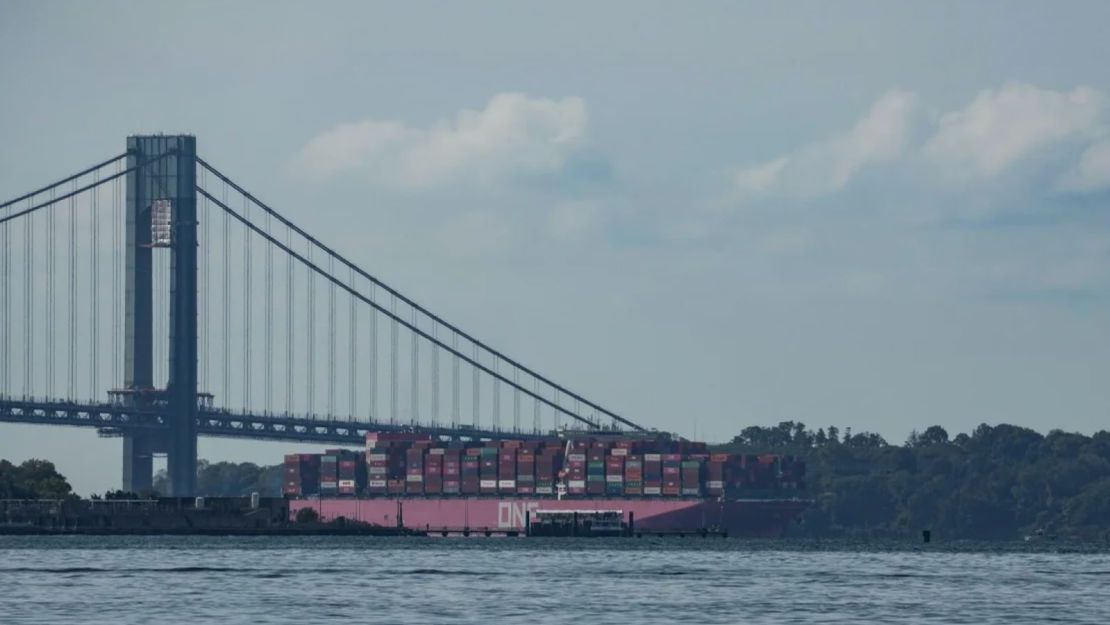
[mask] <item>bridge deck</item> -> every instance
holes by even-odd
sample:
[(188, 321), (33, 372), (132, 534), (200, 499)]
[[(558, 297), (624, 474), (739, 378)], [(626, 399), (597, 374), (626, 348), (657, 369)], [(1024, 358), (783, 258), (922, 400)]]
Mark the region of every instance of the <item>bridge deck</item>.
[[(249, 414), (202, 407), (198, 416), (198, 434), (208, 436), (353, 445), (364, 445), (367, 432), (383, 431), (424, 433), (438, 437), (477, 439), (526, 439), (547, 437), (551, 433), (498, 430), (431, 424), (404, 424), (334, 419), (305, 415)], [(91, 427), (110, 433), (144, 430), (164, 430), (168, 428), (165, 416), (158, 409), (138, 410), (111, 403), (81, 403), (44, 399), (0, 399), (0, 422), (50, 425)]]

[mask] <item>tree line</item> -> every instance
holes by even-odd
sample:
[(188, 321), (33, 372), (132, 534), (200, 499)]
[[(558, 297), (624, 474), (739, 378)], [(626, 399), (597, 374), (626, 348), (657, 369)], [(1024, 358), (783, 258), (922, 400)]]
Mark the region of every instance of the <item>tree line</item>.
[(53, 463), (45, 460), (31, 459), (19, 465), (15, 465), (7, 460), (0, 460), (0, 499), (63, 499), (74, 497), (71, 486), (63, 475), (58, 473)]
[(952, 439), (944, 428), (935, 425), (912, 433), (903, 445), (888, 444), (880, 435), (830, 427), (813, 431), (801, 423), (786, 421), (772, 427), (748, 427), (721, 449), (739, 453), (777, 453), (798, 456), (807, 462), (807, 497), (815, 500), (796, 530), (810, 536), (919, 532), (927, 529), (941, 535), (965, 538), (1012, 538), (1030, 535), (1060, 535), (1110, 538), (1110, 433), (1101, 431), (1091, 436), (1054, 430), (1045, 435), (1024, 427), (1005, 424), (977, 426), (970, 434), (960, 433)]
[[(807, 463), (806, 487), (802, 496), (814, 500), (794, 531), (805, 536), (883, 535), (913, 533), (928, 529), (938, 536), (1007, 539), (1038, 534), (1110, 539), (1110, 433), (1101, 431), (1091, 436), (1054, 430), (1045, 435), (1030, 429), (1006, 424), (981, 426), (952, 438), (940, 425), (913, 432), (903, 444), (890, 444), (877, 434), (830, 427), (811, 430), (802, 423), (786, 421), (770, 427), (752, 426), (714, 450), (745, 454), (774, 453), (796, 456)], [(200, 461), (198, 467), (198, 493), (209, 496), (244, 496), (256, 491), (263, 496), (281, 496), (282, 465)], [(18, 466), (0, 459), (0, 499), (73, 497), (71, 486), (49, 461), (30, 460)], [(163, 493), (169, 491), (165, 472), (158, 472), (153, 490)]]

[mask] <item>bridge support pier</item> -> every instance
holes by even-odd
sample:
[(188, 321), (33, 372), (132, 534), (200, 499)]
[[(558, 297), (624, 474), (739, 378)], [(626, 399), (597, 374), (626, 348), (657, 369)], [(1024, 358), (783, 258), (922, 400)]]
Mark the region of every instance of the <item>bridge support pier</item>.
[(153, 487), (153, 446), (148, 436), (141, 434), (125, 434), (123, 438), (123, 473), (122, 490), (129, 492), (140, 494), (151, 491)]
[[(195, 137), (182, 135), (129, 136), (128, 141), (128, 167), (142, 166), (127, 175), (127, 248), (125, 320), (125, 382), (131, 401), (141, 406), (156, 404), (166, 417), (168, 434), (164, 442), (170, 486), (167, 496), (184, 497), (195, 495), (197, 458), (197, 313), (198, 309), (197, 274), (196, 154)], [(153, 253), (170, 254), (170, 283), (156, 286), (170, 290), (168, 379), (163, 390), (153, 376), (153, 341), (167, 338), (153, 336)], [(124, 488), (131, 491), (152, 484), (152, 455), (156, 445), (149, 435), (135, 434), (124, 437)]]

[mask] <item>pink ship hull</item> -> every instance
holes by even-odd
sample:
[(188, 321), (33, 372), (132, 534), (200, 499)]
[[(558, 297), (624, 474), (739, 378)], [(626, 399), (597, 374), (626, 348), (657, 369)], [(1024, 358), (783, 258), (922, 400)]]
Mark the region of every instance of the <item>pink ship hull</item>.
[(731, 536), (779, 537), (809, 504), (801, 500), (750, 500), (728, 501), (677, 499), (673, 500), (599, 499), (554, 500), (518, 498), (468, 498), (446, 499), (394, 498), (322, 498), (290, 501), (290, 515), (305, 507), (314, 508), (323, 521), (333, 521), (338, 517), (385, 527), (403, 527), (434, 532), (451, 531), (497, 532), (523, 530), (527, 512), (538, 510), (603, 510), (622, 511), (626, 523), (633, 517), (636, 531), (693, 532), (704, 528), (727, 531)]

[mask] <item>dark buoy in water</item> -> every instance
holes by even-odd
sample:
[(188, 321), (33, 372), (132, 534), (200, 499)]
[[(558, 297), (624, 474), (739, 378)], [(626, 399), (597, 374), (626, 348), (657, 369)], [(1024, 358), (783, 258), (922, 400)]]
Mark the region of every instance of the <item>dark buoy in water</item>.
[(931, 531), (926, 529), (927, 530), (922, 530), (922, 537), (923, 543), (930, 543), (931, 539)]

